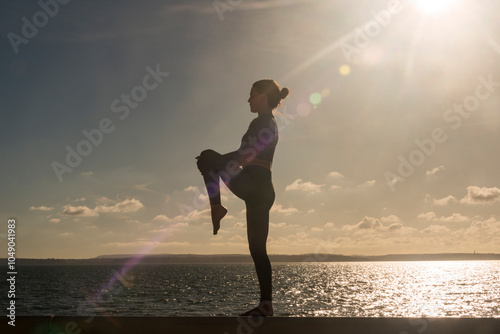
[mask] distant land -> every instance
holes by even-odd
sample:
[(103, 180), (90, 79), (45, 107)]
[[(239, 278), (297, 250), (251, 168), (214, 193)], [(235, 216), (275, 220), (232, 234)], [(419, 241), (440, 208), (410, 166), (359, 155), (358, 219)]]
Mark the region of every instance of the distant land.
[[(69, 259), (49, 258), (45, 259), (27, 258), (20, 258), (16, 259), (16, 264), (21, 265), (25, 264), (38, 265), (67, 265), (71, 264), (92, 265), (119, 265), (126, 264), (132, 259), (138, 260), (138, 264), (211, 264), (218, 263), (222, 264), (237, 263), (252, 263), (251, 255), (239, 254), (214, 254), (210, 255), (192, 254), (117, 254), (113, 255), (102, 255), (94, 258), (82, 259)], [(394, 254), (369, 256), (355, 255), (346, 255), (319, 253), (310, 253), (312, 254), (288, 255), (273, 254), (269, 255), (271, 262), (275, 263), (284, 262), (361, 262), (388, 261), (459, 261), (482, 260), (500, 260), (500, 254), (486, 253), (448, 253), (426, 254)], [(8, 259), (3, 259), (6, 263)]]

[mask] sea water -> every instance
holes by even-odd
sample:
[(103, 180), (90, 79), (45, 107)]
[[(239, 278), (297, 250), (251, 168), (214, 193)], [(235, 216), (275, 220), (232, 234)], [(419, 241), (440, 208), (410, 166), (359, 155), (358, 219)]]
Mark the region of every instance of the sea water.
[[(435, 261), (431, 262), (361, 262), (273, 263), (273, 302), (276, 316), (398, 317), (500, 317), (500, 261)], [(234, 316), (256, 306), (259, 299), (258, 283), (253, 264), (179, 264), (139, 265), (128, 269), (117, 265), (29, 265), (19, 266), (16, 284), (16, 315), (78, 315), (83, 316), (100, 315), (123, 316)]]

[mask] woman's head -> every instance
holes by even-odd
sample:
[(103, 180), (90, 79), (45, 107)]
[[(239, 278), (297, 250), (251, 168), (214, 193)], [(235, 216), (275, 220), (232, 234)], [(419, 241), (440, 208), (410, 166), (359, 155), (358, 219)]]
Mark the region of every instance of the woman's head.
[[(253, 84), (251, 94), (249, 101), (252, 108), (251, 98), (252, 100), (252, 91), (254, 94), (257, 101), (258, 99), (258, 95), (264, 94), (267, 99), (267, 103), (269, 108), (274, 109), (281, 105), (281, 100), (287, 97), (289, 93), (289, 89), (285, 87), (281, 89), (279, 85), (273, 80), (268, 79), (264, 79), (258, 81)], [(261, 100), (256, 102), (257, 105), (264, 103)]]

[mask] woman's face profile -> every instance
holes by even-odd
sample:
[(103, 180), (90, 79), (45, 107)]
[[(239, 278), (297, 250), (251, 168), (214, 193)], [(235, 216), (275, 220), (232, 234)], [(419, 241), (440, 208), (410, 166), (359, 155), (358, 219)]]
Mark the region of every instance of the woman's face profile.
[(250, 92), (250, 96), (248, 100), (248, 101), (250, 105), (250, 111), (253, 113), (259, 113), (268, 109), (269, 109), (268, 101), (267, 97), (265, 93), (260, 93), (253, 87), (252, 87)]

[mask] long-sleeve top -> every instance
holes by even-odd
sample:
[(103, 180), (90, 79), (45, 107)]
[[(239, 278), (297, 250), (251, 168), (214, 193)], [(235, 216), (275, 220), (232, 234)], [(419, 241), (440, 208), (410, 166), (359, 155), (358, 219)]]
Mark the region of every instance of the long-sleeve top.
[(276, 122), (272, 113), (260, 115), (251, 122), (248, 129), (242, 138), (240, 148), (236, 151), (228, 153), (225, 156), (237, 161), (240, 165), (244, 167), (248, 165), (267, 165), (270, 167), (273, 160), (275, 150), (278, 140), (278, 130)]

